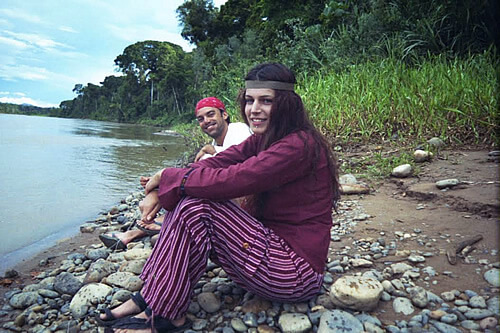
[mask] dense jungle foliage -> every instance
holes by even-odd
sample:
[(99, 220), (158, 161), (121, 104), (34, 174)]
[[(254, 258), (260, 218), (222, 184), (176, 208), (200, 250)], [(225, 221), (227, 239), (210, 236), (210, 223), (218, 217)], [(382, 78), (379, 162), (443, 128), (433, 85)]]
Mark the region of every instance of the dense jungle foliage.
[(61, 102), (57, 116), (151, 124), (164, 126), (192, 122), (195, 101), (206, 96), (218, 96), (227, 104), (234, 120), (238, 118), (235, 100), (246, 72), (256, 63), (272, 61), (282, 62), (294, 70), (298, 79), (298, 92), (303, 98), (314, 122), (324, 133), (338, 141), (381, 139), (395, 137), (440, 136), (448, 140), (463, 143), (498, 143), (499, 116), (497, 95), (499, 68), (497, 49), (499, 42), (498, 0), (344, 0), (229, 0), (217, 10), (211, 0), (187, 0), (177, 10), (183, 37), (196, 47), (188, 53), (170, 42), (140, 41), (129, 46), (113, 61), (123, 75), (106, 77), (100, 84), (76, 84), (73, 90), (76, 95), (75, 99)]

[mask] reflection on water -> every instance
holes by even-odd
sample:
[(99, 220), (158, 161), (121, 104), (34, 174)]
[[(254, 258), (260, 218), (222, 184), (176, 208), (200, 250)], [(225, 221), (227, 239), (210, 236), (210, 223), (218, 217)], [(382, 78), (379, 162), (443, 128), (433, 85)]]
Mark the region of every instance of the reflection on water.
[(0, 114), (0, 184), (3, 194), (0, 203), (0, 233), (7, 236), (0, 243), (0, 254), (5, 261), (17, 261), (21, 256), (22, 249), (41, 240), (45, 247), (48, 239), (58, 240), (58, 235), (66, 235), (71, 232), (76, 233), (80, 224), (95, 217), (102, 209), (107, 209), (117, 203), (131, 192), (139, 189), (139, 176), (149, 175), (166, 166), (173, 166), (185, 149), (184, 139), (180, 137), (154, 134), (158, 129), (150, 127), (75, 119), (64, 119)]

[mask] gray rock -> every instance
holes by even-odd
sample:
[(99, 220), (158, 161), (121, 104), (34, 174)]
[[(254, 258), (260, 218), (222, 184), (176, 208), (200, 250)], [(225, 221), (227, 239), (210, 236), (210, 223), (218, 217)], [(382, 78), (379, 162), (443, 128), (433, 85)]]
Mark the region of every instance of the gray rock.
[(80, 232), (83, 233), (93, 233), (96, 229), (99, 226), (94, 223), (85, 223), (81, 225), (80, 226)]
[(431, 277), (433, 277), (437, 275), (437, 274), (434, 268), (430, 266), (428, 266), (424, 268), (423, 267), (422, 272), (430, 276)]
[(429, 302), (430, 302), (437, 304), (441, 304), (445, 302), (438, 296), (432, 292), (428, 290), (427, 291), (427, 295)]
[(286, 313), (279, 316), (278, 324), (281, 329), (282, 333), (304, 333), (309, 331), (313, 327), (307, 315), (300, 313)]
[(384, 333), (385, 331), (385, 330), (378, 326), (370, 322), (365, 322), (364, 324), (365, 332), (368, 333)]
[(105, 284), (121, 287), (130, 291), (138, 291), (142, 288), (143, 282), (140, 278), (132, 273), (126, 272), (116, 272), (106, 277), (102, 282), (107, 283)]
[(208, 324), (207, 320), (203, 319), (197, 319), (193, 321), (192, 328), (193, 330), (200, 331), (206, 328)]
[(116, 272), (116, 266), (112, 263), (103, 259), (99, 259), (91, 264), (84, 279), (84, 284), (99, 282), (104, 278), (115, 272)]
[(20, 309), (24, 309), (34, 304), (36, 304), (39, 298), (40, 297), (38, 293), (34, 291), (30, 291), (32, 292), (26, 292), (18, 293), (12, 296), (9, 300), (9, 304), (14, 308)]
[(427, 161), (431, 159), (433, 154), (430, 152), (418, 149), (414, 153), (414, 158), (415, 162), (420, 163)]
[(243, 320), (246, 326), (251, 327), (257, 327), (258, 325), (257, 318), (255, 314), (251, 313), (246, 313), (244, 316)]
[(355, 268), (366, 268), (371, 267), (373, 266), (373, 262), (370, 261), (365, 259), (359, 258), (361, 259), (350, 259), (349, 261), (351, 266)]
[(441, 296), (443, 300), (449, 302), (454, 300), (455, 298), (455, 294), (452, 292), (444, 292), (440, 294), (442, 295)]
[(438, 189), (452, 188), (460, 184), (460, 181), (457, 179), (444, 179), (446, 180), (441, 180), (436, 182), (435, 184)]
[(75, 320), (66, 320), (64, 321), (63, 321), (56, 326), (56, 330), (58, 330), (66, 332), (77, 332), (79, 331), (78, 326), (78, 322)]
[(124, 258), (127, 260), (146, 260), (150, 255), (152, 251), (151, 249), (132, 248), (134, 249), (127, 250), (124, 254)]
[(385, 280), (381, 283), (385, 291), (389, 293), (392, 293), (395, 289), (392, 283), (388, 280)]
[(469, 305), (474, 308), (483, 308), (483, 309), (487, 307), (484, 297), (480, 296), (474, 296), (469, 299)]
[(478, 330), (480, 329), (480, 325), (474, 321), (472, 320), (465, 320), (460, 323), (460, 325), (464, 328), (470, 330)]
[(413, 313), (414, 312), (414, 308), (410, 299), (403, 297), (398, 297), (394, 299), (393, 304), (393, 308), (396, 313), (402, 313), (405, 315), (409, 315)]
[(498, 296), (496, 296), (487, 300), (487, 308), (491, 311), (496, 314), (500, 314), (500, 300)]
[(246, 332), (248, 328), (246, 326), (243, 321), (239, 318), (235, 318), (231, 319), (231, 326), (235, 331), (240, 332)]
[(197, 314), (200, 310), (201, 308), (197, 302), (193, 302), (192, 300), (189, 305), (188, 312), (192, 314)]
[(67, 272), (63, 272), (56, 276), (54, 283), (54, 289), (61, 294), (75, 295), (80, 288), (81, 288), (82, 284), (73, 274)]
[(70, 306), (70, 310), (74, 318), (80, 318), (84, 317), (87, 313), (89, 307), (93, 304), (100, 304), (105, 302), (107, 296), (111, 294), (112, 288), (104, 284), (98, 283), (94, 283), (83, 286), (76, 294), (71, 301)]
[(382, 323), (377, 317), (369, 315), (365, 313), (362, 313), (355, 316), (364, 326), (367, 322), (368, 322), (380, 327), (382, 326)]
[(146, 262), (145, 258), (140, 260), (135, 260), (127, 261), (120, 266), (119, 271), (125, 272), (129, 272), (138, 275), (141, 273)]
[(392, 176), (400, 178), (405, 178), (411, 175), (413, 170), (411, 165), (409, 164), (404, 164), (394, 168), (391, 173)]
[(427, 141), (428, 144), (437, 148), (440, 148), (444, 146), (445, 144), (445, 142), (441, 139), (437, 137), (433, 137)]
[(384, 291), (381, 296), (381, 300), (387, 302), (391, 300), (391, 295), (385, 291)]
[(480, 328), (484, 330), (489, 329), (494, 329), (497, 327), (498, 323), (498, 319), (494, 317), (488, 317), (483, 319), (482, 319), (479, 324)]
[(355, 317), (351, 314), (345, 311), (339, 310), (333, 310), (331, 311), (326, 311), (322, 314), (319, 325), (317, 333), (342, 333), (363, 332), (363, 324)]
[(351, 174), (345, 174), (339, 177), (339, 184), (343, 184), (341, 185), (348, 184), (357, 184), (357, 180), (355, 176)]
[(440, 318), (440, 321), (449, 324), (453, 324), (457, 322), (458, 318), (456, 314), (446, 314)]
[(493, 312), (487, 309), (471, 309), (467, 311), (464, 314), (467, 319), (478, 320), (488, 317), (492, 316), (495, 314)]
[(198, 302), (201, 308), (205, 311), (209, 313), (213, 313), (218, 311), (221, 307), (221, 303), (219, 299), (214, 293), (208, 292), (203, 292), (198, 295)]
[(461, 333), (463, 332), (459, 329), (451, 325), (444, 323), (432, 320), (430, 322), (439, 332), (444, 333)]
[(129, 209), (129, 206), (126, 204), (120, 204), (118, 207), (118, 211), (121, 212), (122, 212)]
[(389, 266), (391, 267), (394, 274), (402, 274), (409, 270), (410, 270), (414, 267), (405, 263), (396, 263)]
[(109, 255), (109, 253), (107, 249), (103, 248), (100, 248), (96, 249), (89, 249), (86, 251), (86, 255), (90, 260), (95, 261), (99, 259), (106, 259)]
[(126, 301), (131, 297), (132, 294), (133, 293), (127, 290), (121, 289), (114, 293), (111, 300), (111, 305), (113, 306), (122, 303)]
[(424, 288), (417, 286), (416, 287), (410, 288), (409, 287), (409, 292), (410, 298), (413, 304), (418, 307), (420, 308), (424, 308), (426, 307), (428, 303), (428, 299), (427, 292)]
[(368, 311), (374, 309), (377, 305), (383, 291), (383, 288), (380, 282), (375, 279), (355, 276), (343, 276), (335, 281), (330, 290), (330, 298), (334, 304), (341, 307), (364, 311)]
[(486, 281), (491, 285), (495, 287), (500, 287), (500, 269), (496, 268), (493, 268), (485, 272), (483, 276)]
[(45, 289), (40, 289), (36, 292), (38, 292), (38, 294), (44, 297), (48, 298), (52, 298), (52, 299), (56, 298), (60, 296), (56, 291)]
[(413, 254), (412, 254), (408, 257), (408, 261), (409, 261), (413, 263), (421, 263), (426, 261), (425, 257), (419, 255)]

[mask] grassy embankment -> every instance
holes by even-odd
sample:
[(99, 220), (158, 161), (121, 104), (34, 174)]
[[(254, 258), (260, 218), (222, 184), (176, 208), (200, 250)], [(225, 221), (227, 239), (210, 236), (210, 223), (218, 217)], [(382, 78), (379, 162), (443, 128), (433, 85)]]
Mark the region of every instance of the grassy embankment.
[[(382, 61), (351, 66), (342, 72), (300, 73), (297, 92), (303, 99), (315, 124), (329, 139), (333, 145), (348, 145), (354, 143), (374, 143), (398, 149), (398, 153), (386, 157), (381, 152), (375, 153), (368, 160), (357, 163), (359, 170), (345, 170), (356, 172), (366, 172), (371, 176), (387, 176), (393, 166), (403, 163), (412, 163), (412, 152), (417, 145), (426, 143), (429, 138), (438, 136), (448, 144), (461, 146), (474, 145), (494, 145), (499, 143), (498, 86), (498, 61), (491, 52), (463, 59), (447, 60), (441, 56), (425, 60), (411, 66), (399, 61), (388, 59)], [(194, 124), (177, 127), (179, 131), (193, 137), (193, 146), (199, 146), (207, 141)], [(229, 112), (234, 120), (238, 118), (235, 103), (229, 105)]]
[(498, 62), (490, 52), (465, 59), (448, 60), (440, 56), (409, 66), (399, 61), (390, 60), (353, 66), (340, 73), (329, 73), (325, 75), (306, 76), (298, 92), (303, 98), (317, 127), (335, 144), (348, 145), (354, 142), (382, 144), (386, 148), (397, 148), (397, 154), (385, 155), (381, 152), (377, 152), (366, 158), (355, 162), (353, 170), (345, 166), (348, 171), (363, 173), (375, 178), (388, 176), (393, 167), (403, 163), (413, 164), (412, 153), (417, 145), (425, 145), (427, 140), (433, 137), (440, 137), (449, 145), (463, 146), (478, 145), (499, 145)]

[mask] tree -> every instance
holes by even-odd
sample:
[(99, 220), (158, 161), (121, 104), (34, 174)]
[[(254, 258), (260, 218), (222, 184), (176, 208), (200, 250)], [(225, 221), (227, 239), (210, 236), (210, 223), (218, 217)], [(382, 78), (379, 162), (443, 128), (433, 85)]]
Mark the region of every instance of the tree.
[(187, 0), (180, 6), (176, 10), (178, 19), (183, 27), (181, 34), (183, 38), (187, 40), (191, 43), (197, 45), (206, 40), (213, 31), (213, 21), (215, 18), (217, 13), (212, 0)]

